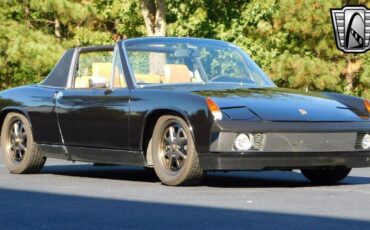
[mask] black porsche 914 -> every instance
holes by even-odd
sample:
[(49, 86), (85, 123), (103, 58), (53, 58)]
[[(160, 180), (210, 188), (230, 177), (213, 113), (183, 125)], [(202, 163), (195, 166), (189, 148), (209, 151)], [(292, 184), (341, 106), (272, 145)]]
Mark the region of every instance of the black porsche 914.
[(370, 167), (370, 100), (336, 93), (317, 93), (278, 88), (251, 59), (247, 54), (233, 44), (217, 40), (189, 38), (154, 37), (123, 40), (112, 46), (80, 47), (69, 49), (42, 83), (14, 88), (0, 92), (0, 111), (1, 145), (5, 164), (10, 172), (18, 174), (39, 172), (48, 158), (53, 158), (113, 165), (131, 165), (153, 168), (162, 182), (167, 185), (194, 185), (200, 182), (207, 171), (256, 170), (287, 170), (300, 169), (304, 176), (315, 183), (335, 183), (345, 178), (354, 167)]

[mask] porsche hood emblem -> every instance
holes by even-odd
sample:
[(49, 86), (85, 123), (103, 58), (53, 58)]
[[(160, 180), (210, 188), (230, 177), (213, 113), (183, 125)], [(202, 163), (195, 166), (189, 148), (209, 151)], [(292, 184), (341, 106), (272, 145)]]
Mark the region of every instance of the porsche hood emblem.
[(301, 115), (307, 115), (307, 111), (303, 109), (298, 109), (298, 111), (299, 111)]

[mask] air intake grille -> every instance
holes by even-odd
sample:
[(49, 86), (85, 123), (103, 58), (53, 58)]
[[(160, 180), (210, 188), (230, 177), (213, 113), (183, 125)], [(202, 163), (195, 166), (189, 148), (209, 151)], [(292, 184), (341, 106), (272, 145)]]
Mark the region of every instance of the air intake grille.
[(263, 133), (255, 133), (257, 134), (253, 134), (254, 142), (253, 146), (252, 147), (253, 150), (262, 150), (263, 148), (263, 147), (265, 136)]

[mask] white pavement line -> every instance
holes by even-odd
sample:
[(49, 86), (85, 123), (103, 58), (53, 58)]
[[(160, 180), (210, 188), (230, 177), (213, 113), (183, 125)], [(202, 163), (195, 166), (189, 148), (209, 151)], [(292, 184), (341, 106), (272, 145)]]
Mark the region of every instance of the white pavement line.
[(347, 194), (353, 193), (370, 194), (370, 191), (363, 190), (349, 189), (350, 188), (346, 189), (330, 188), (312, 188), (310, 189), (315, 191), (332, 192), (336, 192), (349, 193)]
[(5, 167), (5, 165), (1, 164), (0, 163), (0, 167)]

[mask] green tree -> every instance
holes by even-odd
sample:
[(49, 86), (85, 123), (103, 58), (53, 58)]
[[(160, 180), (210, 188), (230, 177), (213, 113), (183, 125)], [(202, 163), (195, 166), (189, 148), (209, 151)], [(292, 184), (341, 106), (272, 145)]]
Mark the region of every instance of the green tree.
[(345, 54), (336, 48), (329, 10), (351, 4), (370, 4), (365, 0), (306, 0), (302, 1), (292, 0), (225, 0), (124, 0), (2, 0), (0, 6), (0, 85), (2, 89), (32, 82), (37, 82), (45, 76), (66, 48), (80, 45), (111, 44), (120, 39), (144, 36), (190, 36), (220, 39), (235, 43), (243, 48), (274, 80), (279, 86), (314, 91), (333, 91), (366, 97), (370, 97), (370, 53), (362, 54)]
[(168, 12), (168, 34), (172, 35), (210, 37), (234, 42), (246, 50), (265, 70), (279, 86), (314, 91), (333, 91), (369, 97), (369, 71), (366, 64), (369, 60), (368, 55), (352, 55), (344, 54), (336, 48), (331, 22), (330, 13), (330, 8), (338, 8), (345, 4), (364, 4), (366, 1), (347, 1), (343, 2), (334, 0), (307, 0), (303, 1), (289, 0), (268, 0), (264, 1), (252, 0), (248, 2), (242, 1), (210, 1), (204, 0), (178, 1), (174, 0), (167, 4)]
[(103, 25), (93, 10), (91, 2), (85, 1), (57, 0), (5, 0), (0, 2), (0, 89), (4, 89), (15, 86), (38, 82), (44, 78), (55, 64), (65, 49), (72, 46), (88, 44), (103, 44), (112, 43), (112, 36), (110, 31), (105, 31), (101, 29)]
[[(333, 30), (331, 24), (330, 9), (341, 7), (343, 3), (339, 1), (332, 0), (326, 1), (312, 0), (302, 1), (298, 3), (292, 0), (284, 0), (279, 3), (280, 10), (274, 14), (274, 28), (276, 32), (286, 33), (287, 39), (282, 45), (279, 50), (282, 54), (278, 56), (276, 61), (269, 68), (272, 75), (279, 84), (289, 87), (313, 90), (319, 90), (334, 91), (351, 94), (368, 96), (370, 85), (366, 85), (366, 81), (358, 81), (363, 72), (364, 62), (364, 55), (360, 54), (345, 54), (336, 48)], [(359, 4), (364, 3), (364, 1), (351, 1), (352, 4)]]
[(47, 35), (40, 31), (33, 30), (27, 19), (27, 12), (23, 5), (18, 1), (8, 1), (0, 3), (0, 61), (0, 87), (3, 89), (19, 85), (40, 81), (43, 77), (47, 75), (50, 70), (57, 60), (63, 49), (56, 41), (54, 36)]

